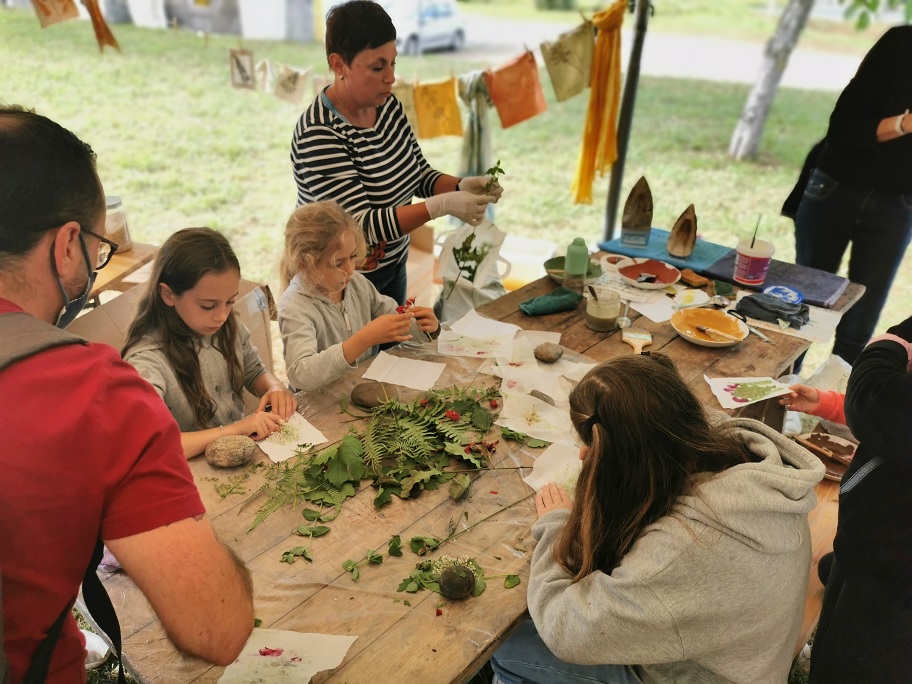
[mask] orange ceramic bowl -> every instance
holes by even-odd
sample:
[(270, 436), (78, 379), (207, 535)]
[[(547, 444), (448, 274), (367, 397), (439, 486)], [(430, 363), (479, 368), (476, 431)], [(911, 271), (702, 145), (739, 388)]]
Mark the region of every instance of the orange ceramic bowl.
[[(680, 336), (690, 342), (700, 346), (713, 347), (725, 347), (734, 345), (745, 339), (749, 333), (747, 325), (738, 319), (720, 310), (701, 308), (677, 310), (671, 317), (671, 325)], [(704, 326), (736, 338), (738, 340), (722, 340), (711, 336), (696, 329), (696, 326)]]

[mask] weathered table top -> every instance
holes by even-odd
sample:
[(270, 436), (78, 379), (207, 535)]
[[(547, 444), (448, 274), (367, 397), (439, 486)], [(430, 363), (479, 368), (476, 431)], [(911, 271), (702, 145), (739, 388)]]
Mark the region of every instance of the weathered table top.
[[(280, 562), (282, 552), (308, 542), (292, 533), (304, 521), (299, 510), (281, 509), (249, 533), (257, 503), (242, 508), (247, 496), (218, 497), (213, 480), (224, 483), (235, 471), (216, 470), (199, 457), (189, 463), (215, 529), (249, 567), (253, 578), (256, 614), (264, 628), (358, 636), (339, 669), (316, 676), (314, 682), (466, 682), (475, 673), (526, 614), (525, 589), (533, 544), (529, 529), (535, 518), (530, 489), (520, 478), (539, 451), (501, 440), (494, 461), (499, 468), (475, 475), (469, 501), (450, 501), (445, 487), (404, 501), (394, 497), (390, 504), (379, 509), (373, 507), (374, 490), (366, 482), (330, 525), (331, 532), (312, 541), (312, 564), (300, 558), (293, 566)], [(215, 682), (224, 670), (179, 654), (171, 644), (147, 602), (128, 577), (116, 575), (104, 580), (121, 622), (126, 662), (144, 682)], [(763, 344), (753, 336), (735, 347), (719, 349), (700, 348), (676, 337), (669, 324), (653, 324), (643, 319), (636, 322), (654, 335), (652, 348), (670, 354), (689, 383), (707, 402), (715, 401), (702, 378), (704, 371), (716, 375), (780, 375), (808, 347), (806, 342), (772, 332), (776, 345)], [(492, 579), (482, 596), (451, 602), (432, 592), (396, 593), (400, 582), (420, 559), (408, 549), (408, 538), (421, 534), (444, 538), (451, 520), (463, 528), (495, 512), (494, 516), (440, 549), (439, 554), (474, 557), (488, 575), (519, 574), (524, 584), (506, 590), (501, 579)], [(582, 310), (532, 318), (520, 313), (518, 303), (555, 287), (544, 278), (480, 308), (480, 313), (530, 329), (562, 331), (562, 344), (597, 361), (632, 352), (617, 334), (594, 333), (584, 326)], [(348, 394), (364, 372), (365, 366), (309, 397), (300, 411), (332, 441), (340, 440), (356, 423), (339, 409), (338, 399)], [(392, 353), (447, 363), (447, 368), (436, 387), (497, 382), (495, 378), (477, 373), (478, 360), (435, 356), (432, 344)], [(369, 549), (385, 552), (383, 564), (364, 566), (356, 583), (342, 567), (342, 561), (363, 559)], [(404, 557), (385, 557), (387, 542), (394, 535), (402, 536)], [(254, 493), (265, 480), (255, 471), (242, 489)]]
[(130, 250), (124, 252), (118, 251), (111, 257), (111, 261), (103, 269), (99, 271), (89, 297), (94, 299), (100, 292), (113, 288), (128, 276), (153, 259), (160, 247), (141, 243), (133, 242)]

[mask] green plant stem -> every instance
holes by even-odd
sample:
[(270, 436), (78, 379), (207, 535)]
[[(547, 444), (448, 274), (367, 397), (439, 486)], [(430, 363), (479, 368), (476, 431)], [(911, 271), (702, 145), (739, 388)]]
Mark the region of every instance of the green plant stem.
[(503, 512), (532, 497), (535, 493), (533, 492), (495, 511), (470, 525), (462, 530), (444, 538), (437, 547), (437, 551), (445, 543), (452, 541), (461, 535), (473, 529), (478, 525)]

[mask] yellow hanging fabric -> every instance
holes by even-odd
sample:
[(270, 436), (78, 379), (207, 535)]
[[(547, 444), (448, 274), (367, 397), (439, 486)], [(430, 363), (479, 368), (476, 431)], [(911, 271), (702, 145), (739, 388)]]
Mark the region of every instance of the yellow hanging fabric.
[(418, 116), (415, 105), (415, 85), (404, 81), (396, 80), (392, 87), (392, 93), (399, 101), (415, 136), (417, 139), (418, 133)]
[(616, 126), (620, 96), (621, 63), (620, 48), (621, 34), (620, 29), (627, 6), (627, 0), (616, 0), (613, 5), (593, 15), (593, 24), (598, 30), (593, 61), (590, 97), (577, 170), (572, 189), (575, 203), (592, 204), (592, 185), (597, 170), (600, 176), (613, 164), (617, 155), (617, 137)]
[(452, 135), (461, 137), (463, 133), (461, 117), (456, 92), (456, 81), (455, 77), (427, 83), (421, 83), (415, 86), (414, 95), (414, 102), (418, 123), (418, 137), (425, 139), (442, 136)]

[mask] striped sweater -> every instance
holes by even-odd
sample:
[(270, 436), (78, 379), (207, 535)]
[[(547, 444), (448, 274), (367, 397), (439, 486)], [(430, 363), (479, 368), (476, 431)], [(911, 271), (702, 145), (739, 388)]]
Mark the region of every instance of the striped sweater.
[(401, 232), (394, 208), (410, 204), (414, 196), (432, 197), (435, 183), (442, 174), (430, 167), (423, 155), (399, 101), (393, 95), (379, 108), (374, 128), (360, 128), (353, 126), (326, 105), (321, 94), (297, 121), (292, 142), (291, 159), (298, 190), (297, 205), (318, 201), (334, 200), (351, 213), (362, 227), (369, 248), (368, 257), (361, 270), (369, 271), (404, 262), (407, 257), (409, 238)]

